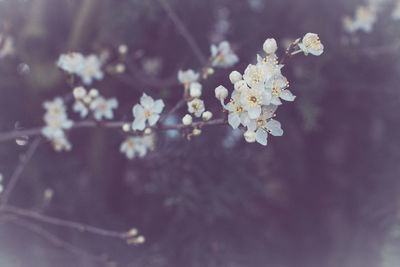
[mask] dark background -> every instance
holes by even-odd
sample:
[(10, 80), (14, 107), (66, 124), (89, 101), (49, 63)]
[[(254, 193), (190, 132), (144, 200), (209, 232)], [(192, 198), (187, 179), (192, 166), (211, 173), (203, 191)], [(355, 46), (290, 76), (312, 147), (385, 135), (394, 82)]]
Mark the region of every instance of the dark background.
[[(245, 143), (242, 137), (234, 138), (228, 125), (203, 129), (203, 135), (188, 141), (183, 138), (171, 139), (162, 133), (158, 134), (156, 150), (143, 159), (127, 160), (118, 150), (123, 137), (118, 131), (99, 129), (80, 129), (69, 134), (73, 147), (71, 152), (56, 153), (48, 143), (42, 144), (22, 176), (10, 200), (10, 204), (43, 212), (52, 216), (121, 231), (136, 227), (146, 238), (146, 243), (139, 246), (128, 246), (119, 240), (90, 235), (58, 227), (46, 226), (47, 230), (92, 254), (105, 255), (118, 266), (247, 267), (400, 267), (400, 247), (397, 237), (400, 188), (399, 113), (400, 51), (396, 47), (400, 37), (400, 23), (390, 19), (390, 5), (381, 13), (372, 33), (357, 33), (351, 36), (342, 31), (341, 16), (353, 14), (360, 0), (252, 0), (167, 0), (191, 33), (205, 55), (209, 55), (209, 44), (225, 39), (230, 41), (241, 61), (231, 70), (220, 70), (203, 84), (203, 100), (216, 117), (221, 117), (220, 106), (214, 95), (214, 88), (220, 83), (231, 89), (228, 76), (233, 69), (243, 72), (249, 62), (253, 64), (265, 38), (294, 39), (310, 32), (318, 33), (325, 46), (325, 53), (319, 57), (297, 55), (289, 61), (283, 71), (291, 83), (291, 90), (297, 97), (294, 103), (286, 103), (278, 109), (278, 118), (285, 132), (283, 137), (270, 137), (268, 147)], [(117, 97), (120, 103), (115, 118), (132, 120), (131, 109), (143, 92), (165, 101), (168, 110), (181, 98), (183, 88), (176, 81), (176, 70), (201, 67), (195, 56), (157, 0), (5, 0), (0, 2), (0, 21), (9, 25), (17, 48), (14, 56), (0, 59), (0, 131), (12, 131), (16, 122), (23, 128), (42, 126), (43, 101), (71, 91), (65, 76), (54, 64), (61, 52), (76, 51), (86, 54), (108, 50), (114, 61), (118, 45), (125, 44), (129, 47), (129, 65), (125, 74), (111, 75), (93, 85), (104, 95)], [(106, 266), (56, 247), (25, 229), (9, 223), (0, 225), (0, 267), (37, 266), (43, 267)], [(28, 146), (18, 146), (12, 141), (0, 144), (0, 170), (6, 182)], [(162, 65), (157, 73), (146, 72), (142, 67), (150, 59), (156, 59)], [(43, 205), (43, 192), (47, 187), (55, 191), (51, 204)], [(29, 64), (29, 71), (21, 71), (22, 64)], [(179, 111), (177, 121), (186, 113), (184, 108)], [(283, 54), (284, 48), (280, 46), (279, 55)]]

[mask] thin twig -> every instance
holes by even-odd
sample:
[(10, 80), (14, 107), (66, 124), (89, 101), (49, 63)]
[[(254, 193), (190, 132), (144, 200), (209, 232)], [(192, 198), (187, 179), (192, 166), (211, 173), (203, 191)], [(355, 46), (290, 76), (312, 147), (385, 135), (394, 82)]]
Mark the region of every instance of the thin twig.
[(107, 262), (104, 257), (100, 256), (93, 255), (59, 238), (55, 235), (45, 230), (39, 226), (33, 223), (21, 219), (14, 216), (1, 217), (2, 220), (11, 222), (22, 227), (39, 235), (48, 241), (52, 244), (56, 246), (71, 252), (72, 253), (92, 260), (98, 262)]
[[(85, 128), (105, 128), (116, 129), (121, 128), (127, 121), (105, 121), (99, 122), (91, 120), (86, 120), (84, 121), (76, 122), (70, 130), (74, 129)], [(158, 130), (176, 130), (178, 131), (183, 129), (201, 125), (202, 126), (210, 126), (226, 124), (226, 120), (222, 119), (216, 119), (211, 121), (203, 122), (198, 122), (188, 126), (182, 124), (172, 125), (158, 125), (154, 127), (149, 127)], [(42, 128), (31, 128), (33, 129), (21, 130), (16, 130), (9, 132), (4, 133), (0, 133), (0, 142), (8, 141), (13, 140), (21, 136), (32, 137), (41, 135)], [(176, 108), (179, 109), (185, 102)]]
[(21, 159), (19, 163), (13, 173), (8, 183), (7, 184), (3, 193), (1, 196), (1, 205), (6, 205), (12, 192), (23, 172), (26, 166), (29, 162), (33, 156), (37, 149), (41, 141), (40, 137), (34, 140), (23, 157)]
[(185, 39), (193, 51), (200, 63), (203, 66), (207, 64), (207, 60), (206, 58), (201, 51), (193, 37), (187, 29), (183, 22), (180, 19), (168, 3), (167, 0), (159, 0), (159, 1), (161, 5), (168, 15), (173, 22), (180, 33)]
[(162, 124), (168, 116), (169, 116), (174, 113), (178, 110), (186, 103), (186, 99), (184, 97), (178, 101), (175, 106), (160, 119), (160, 124)]
[(120, 239), (125, 240), (130, 237), (128, 232), (120, 232), (108, 230), (88, 225), (80, 223), (47, 216), (37, 212), (19, 208), (13, 206), (5, 205), (0, 208), (0, 212), (5, 212), (13, 214), (22, 217), (34, 219), (41, 222), (46, 223), (57, 226), (64, 227), (76, 230), (80, 232), (85, 232), (95, 234), (106, 237), (111, 237)]

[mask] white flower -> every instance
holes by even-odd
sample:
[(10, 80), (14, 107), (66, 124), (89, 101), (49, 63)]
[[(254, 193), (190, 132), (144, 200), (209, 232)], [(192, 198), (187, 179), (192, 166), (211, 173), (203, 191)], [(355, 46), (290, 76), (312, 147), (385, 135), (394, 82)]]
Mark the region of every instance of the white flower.
[(299, 44), (300, 49), (304, 52), (305, 55), (308, 55), (309, 53), (313, 55), (318, 56), (322, 54), (324, 50), (324, 47), (319, 38), (317, 34), (313, 33), (308, 33), (303, 37), (302, 41), (303, 42)]
[(277, 50), (278, 49), (276, 40), (273, 38), (269, 38), (268, 40), (267, 38), (263, 45), (263, 50), (268, 54), (272, 54), (276, 52)]
[(250, 119), (254, 119), (258, 117), (261, 113), (261, 106), (270, 104), (271, 100), (271, 94), (266, 90), (262, 87), (257, 87), (259, 88), (254, 88), (248, 89), (242, 92), (241, 95), (241, 103), (243, 104), (244, 110), (248, 112), (248, 115)]
[(193, 71), (193, 70), (190, 69), (185, 71), (179, 70), (178, 73), (178, 79), (181, 84), (184, 84), (185, 88), (189, 88), (189, 85), (193, 82), (194, 82), (198, 81), (200, 74)]
[(80, 114), (81, 118), (83, 118), (87, 116), (89, 111), (88, 107), (82, 102), (80, 101), (76, 101), (73, 106), (73, 111), (74, 111)]
[(113, 109), (115, 109), (118, 107), (118, 103), (117, 99), (113, 98), (109, 99), (108, 100), (101, 96), (99, 96), (92, 101), (90, 105), (90, 109), (93, 111), (93, 115), (96, 120), (100, 121), (103, 117), (107, 119), (113, 119), (114, 115), (113, 114)]
[(204, 104), (203, 100), (197, 99), (197, 98), (187, 103), (188, 108), (188, 112), (193, 114), (197, 117), (200, 117), (205, 110)]
[(235, 53), (232, 50), (229, 43), (230, 42), (224, 41), (217, 46), (215, 45), (211, 45), (211, 54), (212, 66), (217, 67), (228, 68), (232, 66), (237, 63), (239, 59)]
[(278, 63), (278, 57), (274, 54), (272, 54), (265, 57), (264, 58), (258, 55), (257, 56), (257, 65), (264, 71), (265, 81), (269, 79), (272, 76), (278, 73), (279, 74), (281, 73), (281, 69), (282, 69), (284, 65)]
[(240, 79), (241, 81), (243, 77), (242, 77), (241, 73), (238, 72), (238, 71), (232, 71), (229, 76), (229, 78), (232, 84), (234, 84), (240, 81)]
[(49, 139), (59, 138), (64, 135), (64, 129), (70, 129), (73, 125), (73, 121), (69, 120), (67, 116), (66, 109), (62, 99), (58, 97), (52, 101), (48, 101), (44, 102), (43, 107), (47, 110), (44, 116), (44, 120), (46, 125), (42, 130), (42, 134)]
[(75, 99), (83, 99), (86, 95), (87, 93), (85, 88), (81, 86), (77, 87), (76, 86), (73, 90), (73, 94)]
[(368, 6), (359, 6), (357, 7), (354, 21), (356, 29), (358, 29), (362, 30), (367, 33), (371, 32), (374, 25), (377, 19), (377, 12), (376, 8), (372, 5)]
[(208, 111), (205, 111), (202, 115), (203, 120), (205, 121), (209, 121), (212, 117), (213, 116), (212, 112)]
[(346, 32), (351, 33), (355, 32), (357, 30), (357, 26), (352, 19), (348, 16), (344, 16), (342, 19), (342, 21), (343, 27)]
[(248, 89), (250, 89), (247, 84), (244, 80), (240, 80), (234, 84), (234, 87), (235, 91), (240, 92), (242, 92)]
[(80, 72), (83, 67), (85, 60), (84, 56), (82, 54), (74, 52), (70, 52), (72, 53), (65, 54), (61, 54), (57, 62), (58, 67), (71, 74), (76, 74)]
[(160, 114), (165, 106), (163, 101), (161, 99), (154, 101), (153, 98), (143, 93), (143, 94), (140, 100), (140, 104), (136, 104), (133, 108), (133, 114), (135, 119), (132, 125), (132, 130), (143, 130), (146, 126), (146, 120), (148, 120), (150, 127), (156, 124), (160, 117)]
[(142, 142), (142, 137), (136, 136), (131, 136), (126, 139), (120, 146), (120, 152), (125, 154), (128, 159), (133, 159), (137, 154), (139, 157), (143, 157), (146, 155), (147, 151), (146, 145)]
[(194, 98), (199, 98), (201, 96), (202, 92), (202, 86), (201, 84), (197, 82), (194, 82), (190, 84), (190, 96)]
[(251, 88), (259, 87), (263, 87), (265, 82), (267, 78), (267, 72), (265, 68), (260, 64), (255, 65), (249, 64), (244, 73), (243, 78), (246, 82)]
[(103, 79), (104, 75), (104, 74), (101, 69), (102, 65), (102, 63), (98, 56), (94, 55), (88, 55), (90, 56), (86, 57), (83, 63), (82, 67), (77, 73), (85, 84), (90, 85), (93, 81), (93, 79), (99, 80)]
[(224, 100), (228, 95), (228, 90), (223, 86), (221, 85), (215, 88), (215, 97), (219, 100)]
[(188, 126), (192, 124), (193, 119), (191, 115), (190, 114), (186, 114), (182, 119), (182, 121), (183, 125)]
[(273, 76), (266, 82), (266, 88), (270, 91), (271, 97), (272, 95), (271, 103), (275, 105), (281, 105), (282, 103), (279, 98), (280, 98), (287, 101), (294, 101), (295, 97), (287, 88), (289, 87), (289, 83), (286, 78), (282, 75), (281, 74), (277, 74)]
[(234, 91), (232, 95), (230, 102), (224, 107), (229, 111), (228, 119), (228, 123), (232, 126), (231, 127), (235, 129), (242, 123), (248, 119), (248, 113), (244, 110), (244, 106), (241, 101), (241, 93)]
[(0, 43), (2, 43), (3, 44), (0, 50), (0, 58), (3, 58), (14, 53), (14, 41), (12, 37), (10, 37), (6, 36), (5, 40), (3, 40), (4, 36), (0, 34)]

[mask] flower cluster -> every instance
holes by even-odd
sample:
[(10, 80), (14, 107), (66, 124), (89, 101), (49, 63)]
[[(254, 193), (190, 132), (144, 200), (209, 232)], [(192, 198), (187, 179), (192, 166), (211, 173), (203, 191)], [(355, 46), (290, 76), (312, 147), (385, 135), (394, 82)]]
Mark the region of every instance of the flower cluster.
[(53, 146), (56, 151), (60, 151), (64, 150), (68, 151), (71, 149), (71, 145), (66, 136), (64, 130), (70, 129), (73, 125), (73, 121), (68, 119), (63, 99), (58, 97), (52, 101), (48, 101), (44, 102), (43, 107), (47, 110), (44, 116), (44, 120), (47, 125), (42, 129), (42, 133), (46, 138), (52, 142)]
[(82, 54), (73, 52), (66, 54), (61, 54), (57, 62), (58, 67), (70, 74), (74, 74), (80, 77), (83, 83), (87, 85), (91, 85), (94, 79), (98, 80), (102, 80), (104, 76), (102, 69), (102, 62), (98, 56), (93, 54), (87, 56), (83, 56)]
[(211, 52), (211, 63), (213, 67), (229, 68), (236, 64), (239, 60), (238, 56), (235, 54), (231, 48), (230, 43), (226, 41), (223, 41), (217, 46), (213, 44), (210, 48)]
[(184, 85), (186, 91), (188, 89), (191, 83), (196, 82), (199, 80), (200, 75), (201, 74), (197, 73), (191, 69), (189, 69), (184, 71), (180, 70), (178, 72), (178, 81), (182, 84)]
[[(234, 90), (231, 95), (230, 101), (226, 104), (224, 102), (228, 95), (228, 90), (222, 86), (218, 86), (215, 90), (215, 97), (220, 100), (223, 107), (229, 113), (228, 118), (228, 122), (233, 129), (240, 128), (244, 130), (244, 137), (247, 142), (257, 142), (263, 145), (267, 145), (267, 140), (268, 134), (280, 137), (283, 133), (280, 123), (274, 119), (277, 107), (282, 104), (281, 100), (290, 101), (294, 101), (295, 97), (288, 89), (289, 83), (281, 71), (283, 65), (278, 63), (276, 52), (277, 48), (276, 41), (271, 38), (264, 42), (263, 49), (266, 54), (265, 57), (257, 56), (257, 64), (249, 64), (243, 75), (237, 71), (233, 71), (229, 77), (231, 82), (234, 86)], [(303, 38), (301, 44), (299, 38), (295, 43), (300, 49), (292, 54), (299, 52), (306, 54), (321, 55), (324, 48), (317, 35), (312, 33), (307, 33)]]
[(114, 115), (112, 110), (118, 108), (118, 102), (116, 98), (107, 99), (100, 95), (97, 89), (91, 89), (88, 91), (82, 86), (74, 88), (73, 93), (75, 100), (73, 107), (74, 111), (79, 113), (82, 118), (88, 117), (89, 111), (93, 112), (92, 113), (94, 118), (98, 121), (102, 120), (103, 116), (106, 119), (113, 119)]
[(120, 152), (124, 154), (125, 154), (128, 159), (132, 159), (136, 157), (137, 156), (141, 158), (145, 156), (148, 152), (149, 151), (153, 151), (155, 146), (155, 136), (153, 133), (149, 133), (142, 136), (128, 136), (125, 140), (120, 146)]
[(3, 58), (14, 53), (14, 42), (12, 37), (6, 36), (5, 38), (1, 33), (0, 36), (0, 44), (2, 44), (1, 48), (0, 49), (0, 58)]
[(390, 7), (390, 11), (391, 13), (390, 17), (394, 20), (400, 20), (400, 0), (367, 0), (366, 4), (358, 6), (355, 11), (354, 18), (352, 18), (349, 16), (345, 16), (342, 21), (344, 30), (349, 33), (354, 33), (358, 31), (363, 31), (366, 33), (370, 33), (378, 19), (378, 13), (382, 11), (386, 5), (387, 6)]

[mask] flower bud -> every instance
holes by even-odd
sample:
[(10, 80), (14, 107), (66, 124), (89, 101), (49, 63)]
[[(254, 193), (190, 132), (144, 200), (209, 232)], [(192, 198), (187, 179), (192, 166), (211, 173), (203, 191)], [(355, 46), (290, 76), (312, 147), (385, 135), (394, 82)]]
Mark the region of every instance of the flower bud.
[(244, 134), (244, 136), (245, 140), (249, 143), (254, 143), (256, 140), (256, 133), (253, 131), (246, 131)]
[(213, 116), (212, 112), (208, 111), (205, 111), (202, 115), (203, 120), (205, 121), (209, 121), (212, 117)]
[(121, 44), (118, 48), (118, 52), (121, 54), (126, 54), (128, 52), (128, 48), (127, 45)]
[(129, 230), (127, 234), (128, 234), (129, 237), (133, 237), (137, 235), (138, 234), (138, 230), (135, 228), (133, 228)]
[(268, 54), (272, 54), (276, 52), (278, 47), (277, 48), (277, 43), (275, 39), (274, 38), (270, 38), (266, 40), (263, 45), (263, 50)]
[(242, 80), (242, 75), (237, 71), (232, 71), (229, 76), (229, 78), (232, 84), (234, 84), (239, 81)]
[(89, 95), (91, 98), (95, 98), (99, 96), (99, 91), (98, 90), (93, 88), (93, 90), (92, 88), (89, 92)]
[(115, 67), (115, 71), (118, 73), (124, 73), (126, 68), (125, 69), (125, 65), (121, 63), (117, 64)]
[(85, 97), (86, 93), (86, 91), (84, 87), (80, 86), (79, 87), (75, 87), (73, 90), (73, 95), (75, 99), (81, 99)]
[(223, 86), (221, 85), (216, 88), (215, 89), (215, 95), (217, 99), (222, 100), (220, 99), (225, 99), (228, 95), (228, 90)]
[(197, 98), (201, 96), (202, 92), (202, 86), (201, 84), (197, 82), (193, 82), (192, 84), (191, 82), (190, 89), (190, 96), (194, 98)]
[(144, 130), (144, 134), (146, 135), (150, 135), (152, 133), (152, 129), (151, 128), (147, 128)]
[(139, 236), (136, 238), (136, 242), (134, 243), (139, 244), (143, 244), (145, 241), (145, 237), (143, 236)]
[(200, 135), (202, 131), (199, 129), (196, 128), (192, 130), (194, 131), (192, 132), (193, 136), (199, 136)]
[(122, 130), (125, 132), (129, 132), (130, 130), (130, 124), (128, 123), (124, 123), (122, 127)]
[(191, 115), (187, 114), (182, 118), (182, 123), (186, 126), (187, 126), (191, 125), (193, 120)]

